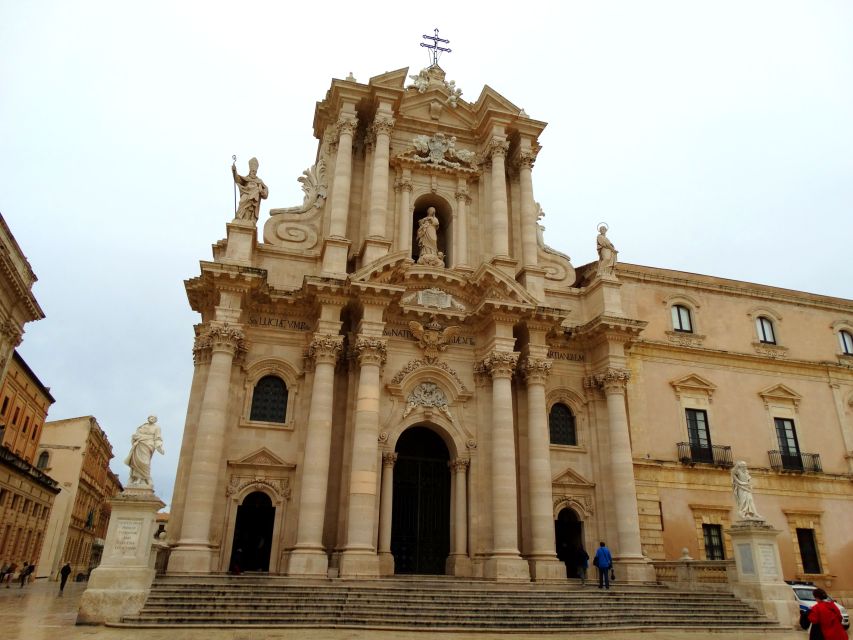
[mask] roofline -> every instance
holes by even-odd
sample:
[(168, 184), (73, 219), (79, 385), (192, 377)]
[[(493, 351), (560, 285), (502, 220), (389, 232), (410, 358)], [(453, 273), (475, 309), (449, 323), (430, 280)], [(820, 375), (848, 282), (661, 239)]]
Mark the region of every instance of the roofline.
[(50, 392), (49, 387), (46, 387), (32, 370), (16, 349), (13, 353), (13, 358), (31, 378), (36, 384), (41, 391), (45, 394), (52, 404), (57, 402)]

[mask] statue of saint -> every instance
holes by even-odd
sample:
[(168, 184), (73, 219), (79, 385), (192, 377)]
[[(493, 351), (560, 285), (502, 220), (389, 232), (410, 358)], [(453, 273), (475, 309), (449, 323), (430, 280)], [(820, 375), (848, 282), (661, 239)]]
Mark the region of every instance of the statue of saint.
[(241, 177), (237, 172), (236, 165), (232, 163), (232, 172), (233, 178), (240, 191), (240, 198), (235, 218), (243, 220), (257, 221), (259, 216), (260, 200), (268, 198), (268, 189), (264, 182), (256, 175), (259, 164), (257, 159), (253, 157), (249, 161), (249, 174)]
[(757, 512), (754, 503), (751, 476), (744, 461), (739, 461), (734, 464), (731, 473), (733, 494), (737, 510), (741, 519), (746, 520), (764, 520)]
[(618, 253), (611, 241), (606, 237), (607, 225), (600, 225), (598, 229), (599, 233), (597, 237), (597, 251), (599, 256), (598, 271), (599, 275), (609, 276), (613, 274)]
[(152, 487), (151, 476), (151, 460), (155, 450), (164, 455), (163, 441), (161, 435), (161, 430), (157, 422), (157, 416), (148, 416), (146, 423), (138, 427), (132, 437), (131, 448), (124, 462), (130, 469), (129, 487)]
[(443, 252), (438, 251), (438, 243), (437, 232), (440, 223), (436, 215), (436, 211), (435, 207), (428, 207), (426, 216), (420, 220), (417, 234), (417, 238), (419, 249), (419, 255), (417, 263), (429, 266), (444, 266), (444, 256)]

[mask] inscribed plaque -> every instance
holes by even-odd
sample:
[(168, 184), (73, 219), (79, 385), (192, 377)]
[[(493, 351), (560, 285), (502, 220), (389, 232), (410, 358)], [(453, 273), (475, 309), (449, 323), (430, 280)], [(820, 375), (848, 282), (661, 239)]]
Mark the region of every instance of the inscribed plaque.
[(121, 518), (117, 521), (114, 551), (116, 555), (127, 556), (135, 556), (138, 550), (143, 521), (141, 518)]
[(776, 555), (774, 545), (770, 544), (758, 544), (760, 563), (762, 575), (770, 577), (778, 577), (779, 573), (776, 560)]
[(751, 545), (747, 544), (738, 544), (737, 546), (740, 563), (741, 572), (744, 574), (755, 574), (755, 568)]

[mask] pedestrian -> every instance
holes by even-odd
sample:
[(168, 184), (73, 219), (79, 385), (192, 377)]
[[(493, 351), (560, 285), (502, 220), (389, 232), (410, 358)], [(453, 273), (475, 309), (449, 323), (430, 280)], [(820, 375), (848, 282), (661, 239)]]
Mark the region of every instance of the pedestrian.
[(70, 563), (66, 562), (60, 570), (60, 577), (59, 596), (61, 597), (63, 594), (65, 586), (70, 575), (72, 571)]
[(23, 588), (25, 584), (29, 581), (29, 576), (35, 571), (35, 566), (27, 561), (25, 563), (20, 575), (20, 588)]
[(5, 579), (6, 576), (9, 571), (10, 566), (9, 563), (7, 563), (3, 565), (2, 569), (0, 569), (0, 584), (2, 584)]
[(10, 584), (16, 572), (17, 566), (16, 562), (12, 562), (9, 566), (7, 572), (5, 576), (6, 588), (10, 588)]
[(609, 590), (610, 586), (610, 572), (612, 565), (612, 556), (604, 541), (600, 541), (600, 545), (595, 554), (593, 562), (598, 571), (599, 590), (603, 588)]
[(821, 633), (824, 640), (847, 640), (848, 636), (842, 625), (842, 616), (836, 604), (829, 600), (826, 592), (822, 588), (817, 588), (812, 592), (817, 603), (809, 610), (808, 619), (811, 623), (810, 639), (821, 636), (816, 634)]
[(585, 585), (587, 575), (589, 556), (581, 544), (579, 544), (575, 552), (574, 556), (577, 573), (577, 575), (581, 580), (582, 585)]

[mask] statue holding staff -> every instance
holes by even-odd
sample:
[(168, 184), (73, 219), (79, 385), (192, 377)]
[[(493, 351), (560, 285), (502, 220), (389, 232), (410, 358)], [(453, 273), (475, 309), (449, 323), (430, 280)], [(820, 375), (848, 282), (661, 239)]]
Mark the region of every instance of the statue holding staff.
[(235, 215), (235, 219), (248, 220), (255, 222), (259, 219), (260, 200), (267, 198), (269, 193), (266, 184), (256, 175), (259, 164), (257, 159), (253, 157), (249, 161), (249, 173), (245, 176), (240, 176), (236, 169), (236, 160), (232, 167), (233, 178), (240, 191), (240, 198)]

